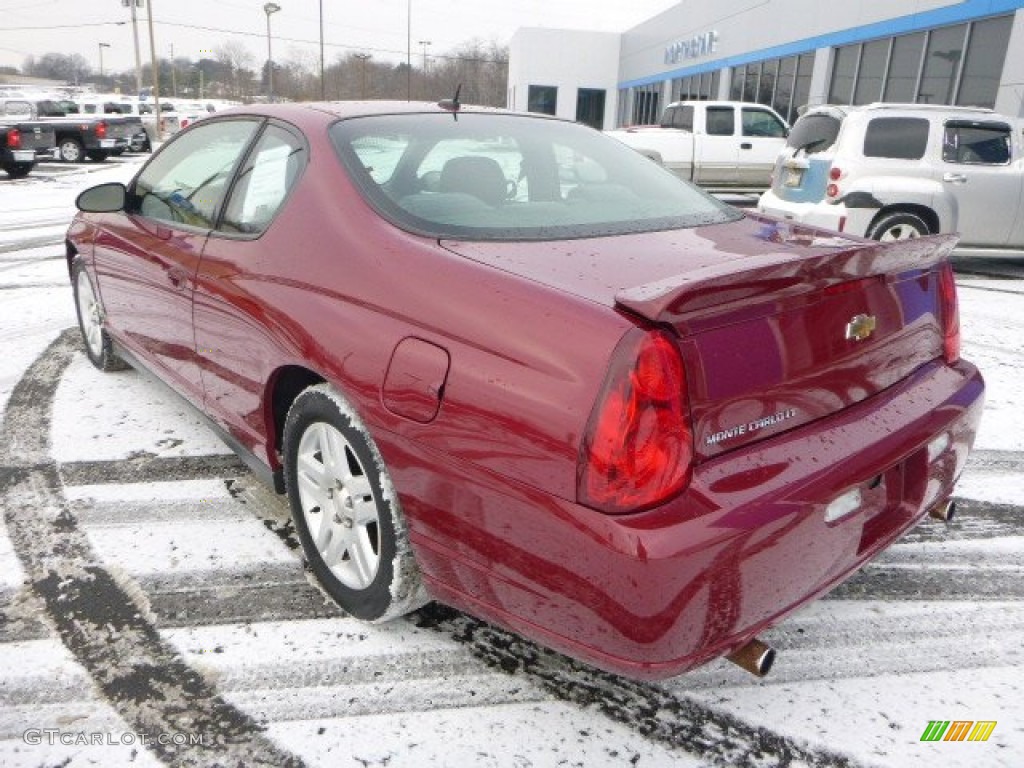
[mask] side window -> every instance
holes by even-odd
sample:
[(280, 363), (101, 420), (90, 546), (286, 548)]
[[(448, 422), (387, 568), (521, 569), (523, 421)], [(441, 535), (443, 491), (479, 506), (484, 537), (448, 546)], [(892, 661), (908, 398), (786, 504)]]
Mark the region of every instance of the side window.
[(255, 120), (225, 120), (206, 124), (174, 139), (147, 165), (136, 180), (130, 210), (147, 217), (195, 227), (212, 228), (218, 206), (224, 194), (226, 186), (245, 149), (260, 124)]
[(943, 144), (943, 160), (952, 163), (1000, 165), (1008, 164), (1010, 159), (1011, 132), (1009, 126), (1002, 124), (983, 124), (959, 122), (950, 122), (945, 125)]
[(863, 152), (865, 157), (914, 160), (921, 159), (926, 152), (929, 128), (929, 120), (922, 118), (896, 117), (879, 117), (871, 120), (866, 128)]
[(735, 124), (734, 109), (731, 107), (707, 107), (706, 118), (707, 124), (706, 129), (708, 135), (717, 136), (732, 136), (735, 131)]
[(225, 231), (252, 234), (262, 233), (269, 225), (305, 167), (307, 154), (304, 143), (290, 132), (276, 125), (269, 125), (260, 138), (241, 172), (229, 198), (221, 227)]
[(693, 106), (685, 106), (676, 109), (672, 124), (673, 128), (686, 130), (692, 132), (693, 128), (694, 110)]
[(785, 125), (773, 114), (764, 110), (748, 108), (742, 108), (742, 132), (743, 136), (758, 137), (783, 138), (787, 135)]

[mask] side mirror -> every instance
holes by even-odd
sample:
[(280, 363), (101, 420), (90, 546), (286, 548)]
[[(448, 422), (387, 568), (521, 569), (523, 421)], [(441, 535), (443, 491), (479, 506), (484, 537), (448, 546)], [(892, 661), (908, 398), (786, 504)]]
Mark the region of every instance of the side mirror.
[(124, 184), (117, 182), (111, 182), (98, 185), (85, 190), (76, 198), (75, 205), (80, 211), (92, 213), (110, 213), (124, 210), (127, 199), (127, 190)]

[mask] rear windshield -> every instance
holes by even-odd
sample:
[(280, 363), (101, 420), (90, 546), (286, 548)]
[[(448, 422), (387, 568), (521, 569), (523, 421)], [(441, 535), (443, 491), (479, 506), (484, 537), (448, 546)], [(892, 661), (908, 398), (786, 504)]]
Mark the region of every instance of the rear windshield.
[(826, 151), (833, 146), (838, 135), (842, 122), (834, 116), (822, 114), (812, 114), (800, 117), (792, 127), (787, 140), (787, 146), (797, 150), (803, 150), (809, 154)]
[(695, 226), (735, 220), (742, 215), (693, 187), (627, 146), (590, 128), (569, 122), (525, 116), (471, 113), (433, 113), (372, 116), (343, 120), (331, 127), (331, 136), (341, 159), (368, 201), (386, 218), (404, 229), (437, 237), (472, 240), (549, 240), (615, 235)]

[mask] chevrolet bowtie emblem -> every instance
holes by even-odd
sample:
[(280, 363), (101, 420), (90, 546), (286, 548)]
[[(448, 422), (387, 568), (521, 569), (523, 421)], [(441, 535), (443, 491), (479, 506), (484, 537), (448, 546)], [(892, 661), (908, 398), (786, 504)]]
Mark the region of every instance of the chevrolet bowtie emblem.
[(846, 340), (861, 341), (866, 339), (873, 333), (876, 328), (877, 322), (875, 316), (860, 314), (852, 318), (850, 322), (846, 324), (845, 335)]

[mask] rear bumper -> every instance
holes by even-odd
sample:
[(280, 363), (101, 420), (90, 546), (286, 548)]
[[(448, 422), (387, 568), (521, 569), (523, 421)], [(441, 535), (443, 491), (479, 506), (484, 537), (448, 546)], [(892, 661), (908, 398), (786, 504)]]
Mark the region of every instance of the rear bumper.
[(757, 208), (759, 212), (781, 219), (840, 232), (857, 236), (866, 237), (869, 226), (878, 212), (878, 208), (851, 208), (842, 203), (831, 204), (823, 201), (811, 202), (795, 202), (784, 200), (772, 190), (768, 190), (760, 196)]
[[(656, 679), (676, 675), (732, 650), (799, 607), (832, 589), (921, 519), (931, 507), (949, 496), (964, 466), (982, 415), (984, 384), (978, 371), (967, 362), (951, 367), (934, 362), (878, 396), (831, 417), (723, 455), (697, 466), (689, 490), (667, 505), (635, 516), (609, 517), (466, 466), (454, 467), (448, 480), (420, 468), (438, 465), (439, 456), (411, 455), (409, 444), (377, 440), (401, 492), (415, 552), (433, 596), (608, 670), (638, 678)], [(847, 516), (827, 523), (825, 512), (830, 502), (853, 489), (860, 489), (862, 503)]]

